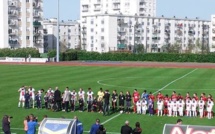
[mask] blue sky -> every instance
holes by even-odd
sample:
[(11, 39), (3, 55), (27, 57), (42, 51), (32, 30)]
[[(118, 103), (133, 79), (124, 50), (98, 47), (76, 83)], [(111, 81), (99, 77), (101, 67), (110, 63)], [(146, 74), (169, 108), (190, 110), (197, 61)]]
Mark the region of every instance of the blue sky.
[[(184, 18), (186, 16), (189, 18), (193, 18), (198, 17), (201, 19), (205, 19), (210, 20), (210, 16), (211, 14), (215, 14), (215, 0), (157, 0), (157, 16), (159, 16), (163, 15), (166, 17), (171, 17), (175, 16), (180, 18)], [(59, 0), (60, 2), (60, 20), (74, 20), (79, 19), (79, 4), (80, 0)], [(44, 0), (44, 17), (47, 18), (52, 18), (57, 16), (57, 0)]]

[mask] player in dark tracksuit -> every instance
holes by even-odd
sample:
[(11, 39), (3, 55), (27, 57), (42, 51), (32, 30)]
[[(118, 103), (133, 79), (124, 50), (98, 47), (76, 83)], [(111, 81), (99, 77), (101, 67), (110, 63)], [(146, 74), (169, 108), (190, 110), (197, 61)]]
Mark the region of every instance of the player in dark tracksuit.
[(121, 90), (119, 97), (119, 109), (122, 113), (124, 110), (124, 108), (125, 96)]
[(35, 100), (36, 100), (37, 105), (37, 109), (41, 109), (42, 107), (42, 103), (41, 105), (42, 100), (41, 96), (37, 93)]
[(24, 96), (25, 98), (25, 108), (29, 108), (30, 96), (29, 92), (27, 90)]
[(117, 109), (117, 102), (118, 94), (117, 96), (116, 90), (114, 90), (112, 96), (112, 110), (114, 113)]

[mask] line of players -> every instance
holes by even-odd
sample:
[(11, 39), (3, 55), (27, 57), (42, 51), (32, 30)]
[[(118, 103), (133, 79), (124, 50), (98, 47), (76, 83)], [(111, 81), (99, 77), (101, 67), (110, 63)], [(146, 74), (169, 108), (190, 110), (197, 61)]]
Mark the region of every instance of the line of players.
[(214, 118), (213, 117), (213, 106), (214, 104), (213, 99), (211, 94), (209, 94), (206, 98), (205, 93), (201, 93), (200, 100), (195, 92), (191, 98), (189, 91), (188, 93), (187, 91), (185, 98), (183, 98), (179, 93), (178, 96), (174, 90), (172, 94), (170, 97), (167, 95), (164, 96), (160, 91), (156, 96), (156, 97), (150, 93), (148, 94), (145, 90), (139, 99), (138, 95), (139, 94), (134, 92), (133, 97), (137, 96), (136, 102), (134, 99), (134, 101), (136, 104), (137, 113), (140, 114), (146, 114), (147, 109), (149, 113), (149, 115), (153, 115), (154, 113), (154, 103), (156, 100), (157, 106), (156, 110), (157, 116), (160, 116), (164, 115), (176, 117), (179, 115), (180, 116), (184, 116), (184, 114), (189, 117), (197, 117), (197, 113), (199, 113), (200, 118), (202, 118), (207, 115), (208, 119)]
[[(108, 90), (103, 91), (102, 87), (100, 90), (96, 93), (98, 94), (94, 94), (91, 88), (88, 88), (88, 90), (85, 94), (85, 92), (81, 87), (77, 93), (75, 89), (74, 89), (70, 91), (68, 87), (66, 87), (64, 91), (61, 93), (57, 86), (54, 91), (51, 87), (47, 90), (42, 99), (42, 94), (44, 91), (44, 89), (40, 89), (40, 90), (36, 92), (35, 89), (30, 86), (29, 85), (29, 89), (27, 86), (23, 86), (17, 91), (21, 93), (20, 94), (18, 106), (20, 108), (22, 103), (22, 107), (29, 108), (32, 106), (33, 109), (35, 106), (35, 101), (36, 103), (36, 107), (39, 109), (43, 108), (42, 107), (42, 103), (44, 100), (45, 108), (53, 110), (58, 110), (56, 111), (64, 110), (68, 112), (69, 110), (73, 112), (77, 110), (81, 112), (85, 111), (84, 110), (84, 106), (86, 106), (88, 112), (97, 112), (101, 113), (105, 112), (109, 113), (110, 105), (111, 103), (112, 105), (112, 111), (115, 112), (117, 111), (117, 104), (119, 100), (119, 108), (121, 112), (126, 111), (129, 113), (131, 112), (131, 105), (132, 97), (129, 91), (126, 92), (126, 95), (123, 94), (123, 92), (120, 92), (119, 97), (115, 89), (112, 94), (111, 96)], [(126, 103), (126, 109), (124, 109), (125, 101)], [(85, 97), (86, 95), (86, 99), (85, 101)], [(78, 110), (77, 108), (76, 106), (78, 106)]]
[[(140, 96), (139, 92), (135, 89), (132, 97), (128, 91), (125, 96), (121, 91), (119, 97), (115, 89), (113, 92), (111, 98), (112, 106), (112, 110), (116, 112), (117, 106), (117, 101), (119, 104), (119, 108), (121, 112), (124, 111), (124, 105), (126, 101), (126, 112), (129, 114), (132, 100), (133, 102), (134, 113), (143, 114), (149, 113), (149, 115), (153, 115), (155, 113), (154, 108), (158, 116), (166, 115), (171, 116), (185, 116), (183, 115), (190, 116), (197, 117), (197, 109), (200, 117), (202, 119), (206, 112), (209, 119), (213, 117), (213, 104), (214, 106), (212, 95), (210, 94), (206, 97), (205, 93), (201, 93), (200, 100), (195, 92), (191, 97), (188, 91), (184, 99), (182, 95), (180, 95), (173, 91), (171, 96), (166, 95), (164, 96), (160, 91), (155, 97), (150, 91), (149, 95), (145, 89), (141, 96)], [(29, 108), (31, 104), (34, 109), (34, 102), (38, 103), (37, 104), (37, 108), (42, 108), (42, 96), (41, 96), (44, 90), (42, 89), (36, 92), (30, 85), (28, 89), (26, 86), (22, 86), (18, 91), (20, 95), (18, 107), (20, 107), (21, 103), (26, 107)], [(71, 107), (71, 111), (76, 111), (75, 107), (77, 102), (79, 105), (79, 110), (83, 111), (84, 107), (85, 99), (85, 93), (81, 87), (77, 93), (75, 90), (69, 91), (68, 87), (66, 87), (65, 91), (62, 93), (61, 100), (63, 106), (65, 107), (64, 104), (66, 102), (70, 103)], [(95, 96), (93, 92), (90, 87), (86, 93), (87, 99), (87, 107), (88, 111), (97, 111), (97, 108), (101, 113), (103, 110), (103, 99), (104, 93), (101, 88)], [(54, 92), (50, 87), (45, 93), (44, 97), (45, 107), (48, 108), (53, 109), (55, 101), (56, 103), (55, 96), (55, 91), (59, 88), (57, 86)], [(69, 93), (69, 101), (66, 97), (66, 91), (70, 92)], [(154, 102), (157, 101), (157, 108), (155, 108)]]

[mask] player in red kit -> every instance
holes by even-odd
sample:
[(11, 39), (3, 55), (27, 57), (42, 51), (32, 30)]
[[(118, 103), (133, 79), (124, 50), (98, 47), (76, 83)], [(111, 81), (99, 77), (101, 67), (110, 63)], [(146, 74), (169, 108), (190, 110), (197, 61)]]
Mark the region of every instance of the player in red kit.
[(149, 97), (154, 103), (155, 97), (154, 96), (150, 91), (149, 96)]
[(163, 101), (164, 101), (164, 115), (167, 115), (168, 114), (168, 110), (167, 107), (168, 109), (167, 105), (169, 100), (168, 94), (166, 94)]
[(199, 99), (196, 92), (195, 94), (194, 92), (193, 97), (197, 102)]
[(136, 113), (136, 108), (137, 110), (136, 106), (136, 102), (140, 99), (140, 95), (138, 91), (136, 90), (138, 89), (134, 89), (133, 98), (133, 102), (134, 106), (133, 104), (134, 108), (133, 106), (134, 113)]
[(173, 101), (177, 101), (177, 95), (175, 91), (173, 91), (172, 94), (171, 98)]
[(161, 99), (162, 101), (164, 97), (162, 93), (160, 92), (162, 91), (159, 91), (156, 97), (157, 100)]

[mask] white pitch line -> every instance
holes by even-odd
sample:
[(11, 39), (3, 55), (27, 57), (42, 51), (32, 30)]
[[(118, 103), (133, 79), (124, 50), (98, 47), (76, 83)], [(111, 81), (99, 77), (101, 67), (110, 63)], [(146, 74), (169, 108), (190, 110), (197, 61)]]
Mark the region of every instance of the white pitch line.
[(122, 114), (120, 113), (116, 115), (101, 123), (101, 124), (105, 124), (106, 123), (119, 116), (120, 115)]
[(180, 77), (174, 80), (167, 84), (166, 85), (155, 92), (152, 94), (154, 94), (164, 89), (173, 83), (174, 83), (179, 80), (182, 79), (192, 73), (197, 70), (197, 68), (195, 69)]

